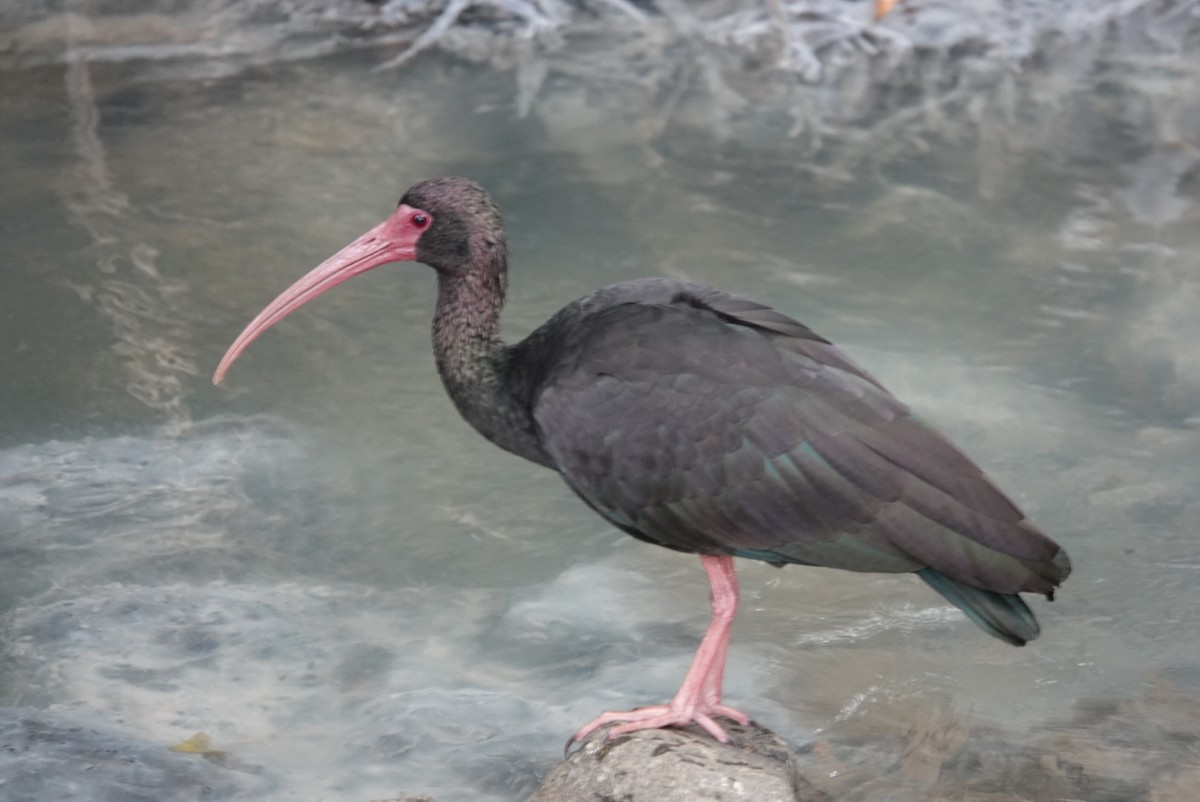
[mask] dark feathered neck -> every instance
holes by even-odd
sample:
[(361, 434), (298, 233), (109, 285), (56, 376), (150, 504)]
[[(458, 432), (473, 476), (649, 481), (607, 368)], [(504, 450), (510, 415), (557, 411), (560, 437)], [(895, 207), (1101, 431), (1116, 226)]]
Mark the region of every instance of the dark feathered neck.
[(527, 404), (513, 393), (511, 350), (498, 336), (499, 320), (505, 297), (505, 273), (502, 260), (498, 270), (480, 269), (454, 274), (439, 271), (437, 306), (433, 322), (432, 337), (436, 364), (444, 386), (461, 416), (486, 438), (500, 447), (543, 465), (550, 464), (538, 441)]
[(438, 296), (432, 331), (433, 347), (438, 369), (452, 398), (462, 411), (466, 399), (460, 397), (480, 381), (485, 380), (489, 371), (494, 369), (495, 358), (506, 349), (498, 335), (499, 320), (504, 301), (503, 274), (489, 272), (460, 275), (438, 274)]

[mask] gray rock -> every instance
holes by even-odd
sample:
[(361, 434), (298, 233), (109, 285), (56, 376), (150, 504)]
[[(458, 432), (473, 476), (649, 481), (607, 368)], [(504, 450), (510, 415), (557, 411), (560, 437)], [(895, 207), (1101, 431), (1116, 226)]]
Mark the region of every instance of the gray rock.
[(552, 771), (529, 802), (732, 802), (737, 799), (758, 802), (813, 802), (829, 798), (801, 778), (792, 752), (785, 742), (773, 733), (753, 723), (745, 726), (721, 721), (732, 741), (723, 745), (698, 728), (646, 730), (606, 741), (602, 730)]
[(90, 802), (193, 802), (197, 800), (264, 799), (274, 787), (252, 767), (219, 765), (230, 760), (220, 752), (205, 756), (172, 752), (167, 744), (144, 741), (85, 709), (66, 714), (30, 708), (0, 708), (0, 800), (18, 802), (37, 800), (86, 800)]

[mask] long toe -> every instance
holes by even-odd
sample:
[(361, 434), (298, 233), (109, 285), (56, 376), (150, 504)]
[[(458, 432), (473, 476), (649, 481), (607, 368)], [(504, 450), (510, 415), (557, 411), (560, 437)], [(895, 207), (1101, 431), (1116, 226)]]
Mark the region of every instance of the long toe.
[(605, 735), (606, 740), (641, 730), (686, 726), (695, 722), (720, 743), (728, 743), (729, 737), (722, 727), (715, 722), (709, 715), (700, 711), (694, 711), (689, 714), (679, 711), (668, 710), (660, 715), (636, 721), (628, 722), (612, 728)]
[(745, 714), (739, 710), (718, 704), (714, 705), (707, 709), (708, 715), (725, 717), (736, 722), (741, 725), (746, 725), (750, 723), (751, 719)]
[(566, 743), (565, 751), (569, 751), (572, 746), (581, 742), (599, 728), (611, 724), (623, 722), (636, 722), (661, 716), (672, 709), (667, 705), (655, 705), (627, 711), (605, 711), (576, 731)]
[(567, 742), (565, 751), (569, 751), (572, 746), (581, 742), (598, 729), (611, 724), (619, 725), (609, 730), (605, 737), (609, 739), (640, 730), (670, 727), (680, 727), (696, 723), (721, 743), (729, 742), (728, 736), (722, 727), (713, 720), (717, 717), (723, 717), (743, 725), (750, 723), (749, 717), (740, 711), (720, 704), (679, 707), (671, 705), (655, 705), (627, 711), (605, 711), (577, 731)]

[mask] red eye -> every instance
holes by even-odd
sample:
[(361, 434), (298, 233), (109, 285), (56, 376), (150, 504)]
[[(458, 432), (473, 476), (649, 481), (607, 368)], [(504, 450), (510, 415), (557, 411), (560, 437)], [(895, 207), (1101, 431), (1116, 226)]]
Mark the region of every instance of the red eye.
[(418, 228), (423, 228), (427, 226), (429, 222), (429, 218), (424, 213), (417, 212), (410, 217), (412, 224)]

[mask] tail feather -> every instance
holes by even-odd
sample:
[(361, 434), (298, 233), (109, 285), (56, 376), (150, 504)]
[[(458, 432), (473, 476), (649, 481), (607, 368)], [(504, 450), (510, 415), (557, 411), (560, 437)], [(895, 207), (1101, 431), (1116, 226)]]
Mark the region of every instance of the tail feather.
[(916, 572), (928, 585), (961, 610), (984, 631), (1015, 646), (1022, 646), (1039, 635), (1040, 628), (1032, 612), (1017, 594), (1004, 594), (972, 587), (949, 577), (932, 568), (926, 568)]

